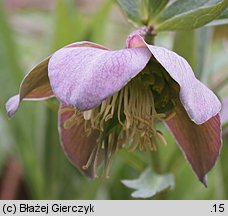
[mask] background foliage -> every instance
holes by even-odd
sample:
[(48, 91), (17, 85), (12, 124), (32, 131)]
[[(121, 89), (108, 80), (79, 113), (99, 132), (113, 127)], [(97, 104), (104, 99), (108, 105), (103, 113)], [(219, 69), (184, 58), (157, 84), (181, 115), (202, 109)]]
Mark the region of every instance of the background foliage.
[[(163, 125), (159, 125), (164, 133), (168, 146), (159, 146), (157, 153), (136, 152), (132, 153), (121, 150), (117, 155), (112, 166), (109, 179), (102, 179), (90, 180), (80, 174), (67, 160), (59, 144), (57, 128), (57, 115), (58, 104), (55, 98), (46, 102), (24, 103), (15, 118), (9, 121), (6, 114), (4, 106), (7, 99), (16, 93), (23, 77), (34, 65), (54, 51), (67, 44), (75, 41), (88, 40), (99, 43), (117, 49), (125, 46), (125, 38), (134, 29), (128, 23), (115, 1), (111, 0), (101, 1), (79, 1), (67, 0), (45, 1), (7, 1), (0, 1), (0, 139), (0, 154), (1, 198), (20, 199), (135, 199), (131, 197), (132, 189), (126, 187), (123, 183), (127, 185), (127, 181), (120, 181), (126, 179), (147, 178), (142, 184), (132, 187), (132, 182), (127, 186), (138, 189), (147, 189), (151, 195), (156, 194), (152, 199), (228, 199), (228, 156), (228, 135), (224, 133), (224, 145), (218, 161), (215, 167), (209, 174), (209, 187), (205, 188), (198, 180), (183, 157), (174, 140), (168, 131)], [(226, 9), (218, 18), (207, 26), (194, 30), (186, 28), (182, 31), (174, 32), (163, 32), (156, 37), (155, 43), (172, 49), (187, 59), (196, 73), (196, 76), (213, 89), (222, 100), (228, 96), (228, 25), (224, 24), (218, 27), (212, 27), (212, 25), (225, 23), (228, 15)], [(184, 10), (175, 11), (175, 16), (171, 19), (167, 19), (171, 15), (168, 9), (155, 19), (149, 17), (150, 12), (157, 14), (169, 1), (163, 0), (161, 4), (157, 6), (157, 10), (145, 11), (143, 7), (141, 11), (126, 11), (137, 25), (137, 18), (143, 10), (144, 20), (148, 20), (152, 23), (158, 23), (158, 30), (162, 31), (168, 26), (176, 26), (181, 29), (178, 23), (172, 25), (179, 16), (187, 16)], [(155, 193), (162, 190), (164, 184), (151, 179), (147, 166), (152, 163), (158, 173), (173, 173), (173, 179), (169, 176), (168, 186), (173, 186), (157, 194)], [(209, 3), (214, 1), (205, 1), (200, 5), (194, 5), (191, 16), (199, 16), (201, 7), (201, 14), (206, 10), (203, 6), (212, 7)], [(125, 1), (119, 0), (119, 4), (129, 2), (136, 5), (138, 1)], [(153, 164), (153, 157), (157, 158), (158, 164)], [(157, 1), (148, 1), (153, 5)], [(145, 169), (144, 177), (141, 175)], [(156, 189), (152, 186), (158, 185)]]

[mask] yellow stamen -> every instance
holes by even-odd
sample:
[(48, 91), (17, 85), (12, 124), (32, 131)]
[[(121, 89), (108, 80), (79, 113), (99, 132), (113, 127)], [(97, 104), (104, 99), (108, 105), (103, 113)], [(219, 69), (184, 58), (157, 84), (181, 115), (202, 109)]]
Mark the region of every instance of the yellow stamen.
[(166, 147), (167, 143), (163, 136), (162, 132), (161, 132), (157, 130), (156, 133), (157, 137), (160, 139), (161, 143), (165, 145)]
[(83, 114), (85, 120), (90, 120), (92, 112), (92, 110), (87, 110), (89, 111), (84, 111)]
[(74, 113), (71, 117), (64, 122), (64, 129), (69, 129), (73, 127), (77, 122), (75, 114)]

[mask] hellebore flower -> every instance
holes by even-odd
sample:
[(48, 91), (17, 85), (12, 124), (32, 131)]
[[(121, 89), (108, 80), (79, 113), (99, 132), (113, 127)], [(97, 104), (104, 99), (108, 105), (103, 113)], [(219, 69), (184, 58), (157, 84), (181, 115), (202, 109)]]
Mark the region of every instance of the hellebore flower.
[(60, 101), (59, 116), (59, 132), (64, 151), (73, 164), (90, 177), (96, 176), (96, 169), (100, 163), (104, 162), (106, 176), (115, 151), (121, 148), (126, 148), (132, 151), (138, 148), (142, 150), (156, 150), (155, 138), (165, 141), (161, 132), (155, 129), (155, 121), (164, 120), (173, 134), (180, 148), (200, 180), (206, 185), (206, 175), (214, 165), (221, 149), (221, 126), (219, 114), (221, 105), (216, 95), (195, 77), (193, 72), (187, 61), (175, 53), (164, 48), (147, 44), (140, 34), (134, 33), (128, 37), (126, 49), (112, 51), (100, 45), (89, 42), (73, 43), (59, 50), (39, 64), (23, 79), (19, 94), (10, 99), (5, 106), (10, 117), (16, 112), (22, 100), (46, 99), (54, 96)]

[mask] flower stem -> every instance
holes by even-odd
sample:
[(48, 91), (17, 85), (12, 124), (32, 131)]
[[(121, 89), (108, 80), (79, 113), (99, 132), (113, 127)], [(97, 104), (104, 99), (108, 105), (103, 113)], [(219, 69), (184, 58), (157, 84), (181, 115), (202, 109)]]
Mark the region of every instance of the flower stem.
[(155, 36), (153, 35), (145, 35), (145, 37), (144, 38), (147, 43), (153, 45), (155, 40)]
[[(163, 175), (161, 174), (163, 174), (163, 170), (160, 162), (161, 161), (160, 159), (160, 155), (158, 151), (153, 151), (151, 152), (150, 153), (151, 169), (157, 174)], [(159, 200), (166, 200), (167, 198), (167, 193), (168, 191), (166, 190), (164, 191), (163, 191), (155, 195), (156, 196), (152, 198), (154, 199)]]
[(152, 170), (154, 170), (157, 174), (161, 174), (162, 172), (162, 170), (160, 160), (160, 156), (158, 151), (154, 151), (150, 152), (150, 158)]
[(154, 44), (154, 39), (156, 35), (156, 33), (153, 26), (149, 26), (145, 25), (146, 26), (142, 26), (135, 31), (133, 32), (136, 33), (143, 37), (148, 44)]

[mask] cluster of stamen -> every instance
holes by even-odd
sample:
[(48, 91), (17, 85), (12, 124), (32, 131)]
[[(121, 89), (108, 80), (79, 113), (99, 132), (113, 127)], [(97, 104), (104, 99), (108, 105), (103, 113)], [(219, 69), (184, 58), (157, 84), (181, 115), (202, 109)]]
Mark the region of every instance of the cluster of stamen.
[[(160, 83), (158, 78), (151, 71), (149, 65), (138, 76), (133, 79), (121, 90), (105, 100), (101, 104), (95, 108), (82, 113), (76, 110), (75, 115), (66, 121), (64, 127), (71, 127), (76, 119), (79, 124), (84, 124), (84, 129), (88, 137), (94, 129), (100, 131), (100, 135), (98, 139), (93, 141), (97, 142), (96, 148), (92, 153), (87, 162), (83, 168), (87, 170), (89, 166), (93, 165), (96, 170), (97, 163), (93, 158), (100, 158), (102, 153), (104, 158), (105, 168), (105, 176), (108, 176), (109, 167), (115, 152), (122, 147), (134, 152), (138, 147), (141, 151), (150, 150), (156, 150), (156, 144), (158, 140), (162, 143), (167, 144), (161, 132), (155, 129), (155, 122), (159, 120), (163, 120), (167, 118), (170, 112), (157, 113), (156, 109), (160, 107), (156, 107), (154, 94), (162, 94), (163, 90), (165, 89), (164, 80)], [(163, 103), (164, 107), (166, 106), (167, 102)]]

